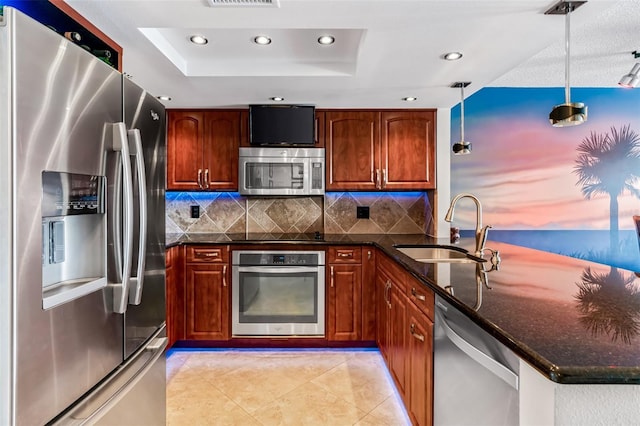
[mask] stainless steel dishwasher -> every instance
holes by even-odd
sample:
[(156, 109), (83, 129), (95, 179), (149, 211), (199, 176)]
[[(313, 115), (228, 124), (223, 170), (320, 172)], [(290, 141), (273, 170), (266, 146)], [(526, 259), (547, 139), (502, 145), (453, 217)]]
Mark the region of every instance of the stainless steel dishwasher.
[(506, 425), (513, 426), (519, 424), (519, 360), (515, 354), (441, 297), (436, 296), (434, 336), (434, 426), (453, 425), (457, 426), (474, 425)]

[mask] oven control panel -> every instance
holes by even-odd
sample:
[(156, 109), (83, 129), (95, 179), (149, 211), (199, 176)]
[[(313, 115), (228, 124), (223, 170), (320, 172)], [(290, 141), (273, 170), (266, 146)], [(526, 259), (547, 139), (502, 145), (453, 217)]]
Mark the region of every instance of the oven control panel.
[(310, 252), (306, 251), (294, 252), (281, 252), (244, 251), (234, 253), (234, 265), (251, 266), (261, 265), (264, 266), (291, 266), (298, 265), (311, 266), (324, 265), (324, 252)]

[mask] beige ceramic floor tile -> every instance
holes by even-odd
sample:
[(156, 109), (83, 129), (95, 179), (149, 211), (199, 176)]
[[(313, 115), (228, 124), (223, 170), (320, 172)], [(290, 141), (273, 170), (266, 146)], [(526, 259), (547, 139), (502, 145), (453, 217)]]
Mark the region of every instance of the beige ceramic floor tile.
[(370, 412), (371, 415), (390, 425), (396, 426), (400, 426), (404, 425), (409, 426), (411, 425), (403, 405), (398, 396), (394, 394), (390, 396), (382, 403)]
[(398, 426), (394, 424), (389, 424), (382, 420), (376, 417), (371, 414), (369, 414), (362, 418), (361, 420), (354, 424), (354, 426)]
[(273, 401), (304, 383), (306, 380), (282, 370), (255, 364), (250, 366), (242, 367), (220, 377), (215, 382), (215, 386), (226, 395), (234, 401), (247, 412), (252, 413), (259, 408)]
[(167, 381), (170, 381), (174, 376), (180, 369), (184, 364), (189, 357), (189, 355), (181, 352), (173, 352), (166, 360)]
[(291, 426), (307, 425), (312, 426), (325, 425), (329, 426), (352, 425), (367, 414), (361, 410), (312, 383), (306, 383), (254, 413), (254, 417), (261, 423), (266, 426), (276, 425)]
[(230, 351), (174, 352), (167, 360), (167, 423), (172, 426), (217, 425), (288, 425), (337, 426), (358, 424), (362, 426), (385, 425), (396, 426), (409, 424), (379, 352), (359, 351)]

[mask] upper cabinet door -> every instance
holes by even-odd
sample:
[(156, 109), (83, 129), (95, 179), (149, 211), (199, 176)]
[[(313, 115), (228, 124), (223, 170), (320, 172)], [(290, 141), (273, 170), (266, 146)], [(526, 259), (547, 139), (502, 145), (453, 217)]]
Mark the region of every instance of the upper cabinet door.
[(377, 182), (380, 178), (379, 163), (379, 113), (366, 111), (326, 111), (325, 116), (326, 180), (326, 190), (376, 190)]
[(200, 183), (204, 172), (203, 165), (204, 113), (200, 111), (168, 111), (167, 116), (167, 190), (196, 190), (201, 189)]
[(404, 111), (385, 111), (381, 113), (381, 123), (382, 189), (392, 190), (405, 189), (435, 189), (435, 111)]
[(241, 111), (213, 111), (205, 113), (204, 163), (204, 189), (238, 191), (238, 170), (239, 164), (238, 157), (242, 128)]

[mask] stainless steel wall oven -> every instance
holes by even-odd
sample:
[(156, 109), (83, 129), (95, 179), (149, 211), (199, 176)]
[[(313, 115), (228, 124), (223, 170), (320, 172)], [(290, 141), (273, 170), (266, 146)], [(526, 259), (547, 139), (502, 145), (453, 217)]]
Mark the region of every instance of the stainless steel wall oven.
[(232, 336), (324, 336), (325, 310), (325, 253), (321, 251), (276, 251), (243, 250), (232, 253)]

